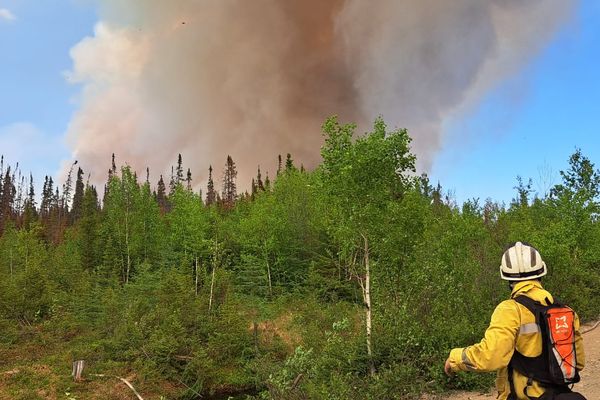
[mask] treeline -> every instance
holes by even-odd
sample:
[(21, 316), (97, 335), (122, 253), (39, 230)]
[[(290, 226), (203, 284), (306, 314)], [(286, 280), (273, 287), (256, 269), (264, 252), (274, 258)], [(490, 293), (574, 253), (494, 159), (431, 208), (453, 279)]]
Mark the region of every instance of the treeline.
[[(10, 225), (18, 229), (29, 229), (32, 223), (39, 222), (43, 229), (46, 242), (56, 244), (63, 240), (65, 229), (72, 226), (85, 214), (90, 212), (89, 208), (84, 210), (84, 205), (93, 206), (100, 211), (105, 204), (109, 186), (113, 177), (125, 179), (122, 174), (132, 174), (139, 191), (142, 185), (146, 185), (150, 188), (150, 169), (146, 168), (146, 181), (142, 184), (138, 182), (137, 173), (127, 166), (127, 172), (122, 170), (118, 171), (113, 153), (111, 167), (108, 171), (108, 178), (103, 190), (103, 197), (99, 198), (96, 187), (89, 184), (89, 176), (84, 184), (84, 171), (78, 166), (74, 186), (72, 177), (77, 161), (73, 163), (61, 191), (51, 176), (45, 176), (41, 196), (41, 204), (37, 207), (33, 176), (25, 177), (17, 164), (14, 168), (8, 165), (5, 171), (4, 156), (0, 156), (0, 235), (4, 232), (5, 226)], [(258, 191), (270, 190), (271, 184), (268, 174), (263, 181), (259, 165), (256, 178), (251, 178), (251, 193), (245, 192), (237, 195), (237, 168), (231, 156), (227, 156), (227, 160), (223, 170), (222, 189), (220, 194), (216, 189), (212, 173), (214, 169), (210, 165), (205, 200), (205, 206), (215, 205), (222, 209), (231, 209), (236, 202), (254, 198)], [(192, 192), (192, 171), (188, 168), (184, 178), (182, 155), (178, 154), (177, 167), (172, 167), (168, 190), (162, 174), (152, 192), (152, 197), (159, 206), (162, 215), (170, 210), (170, 199), (174, 196), (176, 189), (183, 189)], [(289, 152), (285, 162), (285, 171), (295, 168)], [(277, 175), (283, 171), (282, 158), (280, 154)], [(197, 195), (202, 202), (202, 189)], [(83, 199), (89, 197), (87, 204)], [(301, 171), (305, 171), (302, 165)]]
[[(508, 295), (507, 285), (499, 280), (498, 261), (503, 248), (512, 241), (525, 240), (538, 248), (551, 270), (544, 284), (588, 320), (600, 313), (600, 230), (598, 224), (600, 173), (578, 149), (569, 159), (569, 169), (560, 172), (562, 181), (545, 194), (534, 194), (531, 181), (518, 180), (515, 199), (507, 205), (473, 199), (460, 206), (425, 176), (415, 176), (415, 156), (410, 153), (410, 138), (405, 130), (388, 131), (383, 121), (377, 119), (372, 132), (356, 138), (353, 125), (340, 125), (334, 117), (325, 122), (321, 164), (312, 172), (295, 166), (289, 154), (271, 183), (258, 169), (249, 194), (237, 195), (235, 163), (228, 156), (220, 195), (216, 190), (211, 166), (206, 196), (192, 191), (192, 177), (179, 156), (167, 188), (162, 176), (153, 190), (147, 176), (144, 182), (126, 165), (118, 169), (113, 159), (103, 194), (84, 181), (84, 172), (78, 167), (72, 188), (71, 173), (60, 192), (50, 178), (46, 178), (39, 208), (31, 184), (7, 168), (0, 189), (0, 343), (16, 345), (30, 339), (31, 329), (40, 329), (61, 342), (64, 359), (87, 359), (93, 369), (136, 371), (148, 387), (176, 398), (196, 398), (217, 393), (247, 393), (258, 398), (287, 399), (356, 399), (407, 398), (424, 390), (489, 385), (488, 377), (468, 375), (447, 382), (441, 367), (449, 347), (479, 340), (494, 306)], [(168, 391), (161, 383), (166, 380), (172, 383)]]

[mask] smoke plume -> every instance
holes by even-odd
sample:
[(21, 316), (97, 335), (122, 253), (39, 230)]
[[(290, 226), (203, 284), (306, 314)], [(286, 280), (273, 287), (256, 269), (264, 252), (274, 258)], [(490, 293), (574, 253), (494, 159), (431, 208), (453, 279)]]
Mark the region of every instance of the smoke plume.
[(71, 82), (83, 84), (78, 108), (68, 128), (67, 139), (75, 158), (92, 173), (92, 181), (103, 182), (112, 152), (140, 172), (150, 167), (154, 184), (160, 173), (167, 173), (181, 152), (185, 167), (191, 167), (197, 189), (206, 180), (209, 163), (213, 165), (217, 179), (229, 153), (238, 165), (240, 186), (246, 187), (258, 164), (273, 175), (278, 154), (291, 153), (296, 162), (311, 168), (319, 162), (320, 126), (328, 115), (337, 114), (343, 122), (357, 122), (362, 131), (367, 130), (374, 118), (381, 114), (392, 127), (408, 127), (421, 170), (427, 170), (441, 145), (443, 120), (452, 113), (478, 101), (485, 92), (527, 63), (571, 16), (575, 4), (561, 0), (456, 0), (450, 1), (428, 0), (309, 0), (297, 1), (263, 0), (246, 1), (156, 0), (109, 1), (99, 4), (100, 21), (96, 24), (94, 36), (85, 38), (72, 49), (73, 69), (66, 75)]

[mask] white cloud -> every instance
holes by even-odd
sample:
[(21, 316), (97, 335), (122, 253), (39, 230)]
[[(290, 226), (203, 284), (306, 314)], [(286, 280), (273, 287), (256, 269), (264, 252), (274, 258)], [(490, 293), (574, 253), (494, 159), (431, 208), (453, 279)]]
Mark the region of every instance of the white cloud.
[(9, 10), (5, 8), (0, 8), (0, 19), (11, 21), (16, 20), (16, 16)]

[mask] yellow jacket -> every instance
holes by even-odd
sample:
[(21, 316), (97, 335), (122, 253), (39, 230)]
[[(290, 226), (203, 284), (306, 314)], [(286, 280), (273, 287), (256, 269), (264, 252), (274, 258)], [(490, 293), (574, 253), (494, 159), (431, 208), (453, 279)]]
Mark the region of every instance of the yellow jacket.
[[(469, 371), (484, 372), (497, 371), (496, 385), (498, 392), (497, 398), (501, 400), (507, 399), (510, 393), (507, 367), (515, 349), (527, 357), (535, 357), (540, 355), (542, 351), (542, 343), (541, 334), (535, 323), (535, 317), (526, 307), (513, 300), (505, 300), (497, 306), (492, 315), (490, 324), (482, 341), (477, 344), (464, 348), (455, 348), (450, 352), (449, 361), (453, 372), (462, 371)], [(524, 281), (516, 283), (512, 291), (511, 299), (522, 294), (536, 301), (546, 304), (546, 299), (553, 303), (552, 295), (542, 288), (541, 284), (537, 281)], [(577, 369), (581, 370), (584, 366), (584, 354), (582, 337), (580, 333), (580, 323), (576, 314), (574, 322), (577, 358)], [(527, 382), (527, 378), (514, 370), (513, 379), (517, 398), (526, 400), (524, 392)], [(538, 397), (545, 392), (535, 380), (526, 392), (531, 396)]]

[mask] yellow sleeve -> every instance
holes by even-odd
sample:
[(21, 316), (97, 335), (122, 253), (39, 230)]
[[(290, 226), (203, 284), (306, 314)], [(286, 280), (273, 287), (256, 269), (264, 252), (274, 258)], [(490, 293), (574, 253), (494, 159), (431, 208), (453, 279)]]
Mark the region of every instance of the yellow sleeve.
[(577, 363), (576, 367), (579, 372), (584, 368), (585, 364), (585, 356), (584, 351), (583, 340), (582, 335), (580, 331), (580, 322), (576, 313), (575, 316), (575, 323), (574, 321), (575, 329), (575, 347)]
[(494, 371), (507, 366), (512, 356), (514, 351), (517, 333), (520, 325), (520, 319), (517, 304), (510, 299), (499, 304), (492, 315), (490, 324), (486, 331), (483, 339), (478, 343), (465, 348), (459, 348), (453, 349), (450, 353), (449, 360), (451, 367), (454, 372), (461, 371), (470, 371), (485, 372)]

